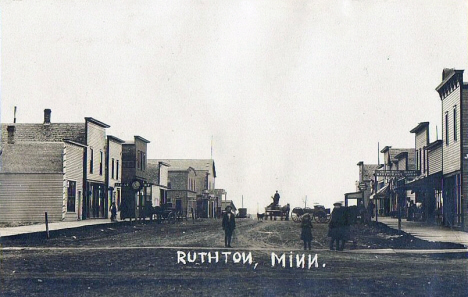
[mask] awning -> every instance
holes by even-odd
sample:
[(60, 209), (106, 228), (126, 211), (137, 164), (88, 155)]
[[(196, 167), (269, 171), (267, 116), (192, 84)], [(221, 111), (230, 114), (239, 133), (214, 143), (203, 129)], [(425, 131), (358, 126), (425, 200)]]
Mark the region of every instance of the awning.
[(389, 184), (387, 184), (379, 190), (378, 189), (377, 193), (370, 196), (370, 199), (382, 198), (386, 198), (389, 196), (387, 195), (389, 188)]

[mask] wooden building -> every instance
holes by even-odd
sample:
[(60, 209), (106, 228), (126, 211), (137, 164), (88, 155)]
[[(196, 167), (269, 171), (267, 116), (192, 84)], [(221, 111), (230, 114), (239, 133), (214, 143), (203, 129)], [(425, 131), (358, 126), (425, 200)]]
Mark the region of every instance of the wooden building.
[[(64, 154), (61, 161), (57, 158), (45, 165), (55, 169), (54, 162), (65, 162), (63, 171), (73, 172), (73, 180), (67, 183), (67, 189), (64, 194), (71, 197), (66, 198), (67, 202), (64, 213), (69, 213), (62, 218), (76, 217), (80, 219), (93, 218), (107, 218), (107, 183), (105, 177), (105, 162), (107, 153), (106, 130), (110, 126), (90, 117), (84, 118), (84, 122), (78, 123), (51, 123), (51, 109), (44, 109), (44, 123), (22, 123), (2, 124), (2, 150), (9, 149), (5, 146), (12, 145), (22, 146), (29, 145), (32, 151), (40, 156), (42, 152), (34, 148), (35, 145), (39, 146), (46, 143), (51, 143), (50, 146), (65, 146), (65, 150), (68, 150), (68, 160)], [(3, 159), (1, 171), (5, 173), (12, 166), (16, 166), (25, 152), (19, 149), (10, 152), (11, 156)], [(43, 172), (34, 172), (34, 174), (46, 174)], [(15, 171), (15, 174), (28, 173)], [(30, 166), (34, 168), (33, 163), (23, 168)], [(10, 176), (11, 183), (14, 176)], [(70, 165), (75, 163), (81, 163), (77, 165)], [(17, 175), (18, 179), (24, 178)], [(10, 191), (16, 190), (10, 187)], [(43, 196), (43, 200), (49, 198)]]
[(445, 225), (465, 227), (465, 219), (468, 213), (466, 202), (462, 197), (468, 197), (468, 162), (466, 157), (468, 153), (468, 85), (463, 82), (463, 74), (464, 70), (448, 69), (444, 69), (442, 73), (442, 81), (436, 88), (442, 103), (442, 163), (443, 185), (443, 212)]
[(147, 144), (151, 142), (140, 136), (134, 136), (134, 140), (122, 144), (122, 181), (121, 185), (122, 191), (122, 197), (120, 215), (122, 219), (129, 218), (145, 218), (148, 211), (147, 207), (152, 207), (151, 194), (152, 184), (148, 181), (147, 160)]
[(3, 166), (0, 175), (0, 222), (43, 222), (46, 211), (50, 221), (58, 221), (67, 219), (76, 220), (80, 218), (81, 213), (83, 181), (83, 156), (86, 146), (70, 141), (61, 142), (29, 142), (5, 143), (2, 147)]

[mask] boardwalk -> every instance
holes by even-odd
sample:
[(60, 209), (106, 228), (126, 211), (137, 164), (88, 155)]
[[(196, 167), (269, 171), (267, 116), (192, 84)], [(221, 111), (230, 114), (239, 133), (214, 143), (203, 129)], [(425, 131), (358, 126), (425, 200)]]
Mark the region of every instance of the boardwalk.
[[(446, 227), (439, 226), (433, 225), (428, 225), (423, 222), (418, 222), (402, 220), (401, 223), (401, 227), (404, 232), (412, 235), (420, 239), (421, 239), (433, 242), (445, 242), (461, 244), (468, 246), (468, 233), (462, 231), (452, 230)], [(379, 217), (378, 221), (385, 224), (390, 227), (394, 229), (398, 229), (398, 219), (386, 217)]]

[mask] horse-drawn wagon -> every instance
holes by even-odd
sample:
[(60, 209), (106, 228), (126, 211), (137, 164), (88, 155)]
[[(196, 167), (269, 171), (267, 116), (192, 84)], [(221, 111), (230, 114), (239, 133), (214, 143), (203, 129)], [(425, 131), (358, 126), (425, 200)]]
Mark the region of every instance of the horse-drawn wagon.
[(318, 223), (328, 223), (330, 220), (330, 208), (326, 209), (323, 205), (315, 205), (314, 208), (310, 208), (306, 207), (304, 208), (296, 207), (292, 210), (291, 215), (291, 217), (294, 222), (301, 222), (302, 218), (303, 215), (308, 214)]
[(178, 211), (177, 209), (172, 206), (172, 203), (166, 203), (159, 206), (153, 207), (152, 210), (152, 214), (151, 212), (152, 217), (156, 219), (159, 223), (164, 221), (170, 223), (174, 223), (177, 221), (183, 220), (183, 219), (187, 220), (187, 216), (182, 211)]
[(281, 207), (280, 205), (273, 205), (273, 203), (271, 204), (265, 208), (265, 219), (269, 219), (267, 218), (270, 217), (270, 220), (276, 220), (278, 216), (281, 220), (286, 219), (284, 220), (289, 220), (290, 207), (289, 203), (286, 205)]

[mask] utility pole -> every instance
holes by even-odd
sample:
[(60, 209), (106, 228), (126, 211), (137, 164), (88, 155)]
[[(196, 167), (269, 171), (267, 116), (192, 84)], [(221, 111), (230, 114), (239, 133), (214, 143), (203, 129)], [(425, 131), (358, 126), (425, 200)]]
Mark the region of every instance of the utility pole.
[(305, 204), (305, 207), (304, 208), (308, 207), (307, 206), (307, 194), (305, 197), (305, 202), (304, 200)]

